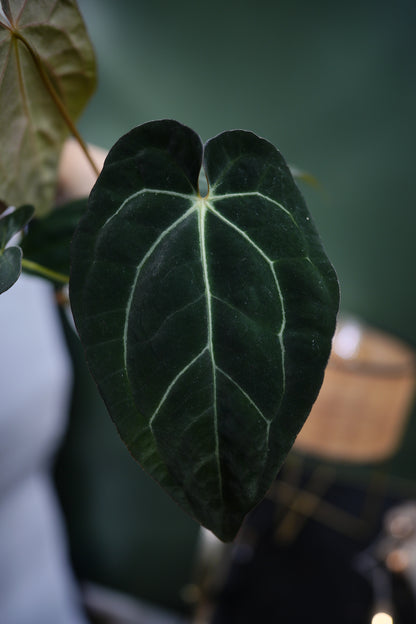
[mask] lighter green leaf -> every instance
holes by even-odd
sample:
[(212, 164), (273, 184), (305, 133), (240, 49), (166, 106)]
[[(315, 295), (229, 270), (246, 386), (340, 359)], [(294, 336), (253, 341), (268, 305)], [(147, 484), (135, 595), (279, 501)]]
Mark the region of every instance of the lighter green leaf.
[[(223, 132), (203, 146), (195, 132), (171, 120), (141, 125), (122, 138), (110, 152), (73, 240), (70, 295), (75, 319), (90, 367), (121, 436), (132, 454), (186, 511), (223, 540), (233, 539), (246, 513), (264, 497), (312, 406), (321, 384), (330, 349), (338, 303), (338, 287), (335, 273), (324, 252), (305, 205), (282, 156), (270, 143), (247, 131)], [(202, 197), (197, 186), (202, 165), (207, 179), (208, 193)]]
[(6, 5), (3, 0), (4, 15), (0, 17), (0, 195), (10, 206), (33, 202), (39, 215), (51, 207), (55, 191), (58, 159), (62, 144), (69, 132), (63, 114), (73, 121), (79, 116), (95, 87), (95, 63), (93, 51), (75, 0), (67, 0), (63, 2), (46, 2), (39, 0), (10, 0)]

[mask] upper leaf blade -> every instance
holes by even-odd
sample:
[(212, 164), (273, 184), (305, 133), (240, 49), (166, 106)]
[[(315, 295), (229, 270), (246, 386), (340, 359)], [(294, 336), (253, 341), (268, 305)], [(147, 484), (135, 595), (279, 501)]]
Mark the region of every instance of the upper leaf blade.
[(50, 207), (55, 193), (57, 166), (60, 150), (68, 132), (66, 124), (46, 86), (47, 82), (73, 122), (78, 117), (95, 88), (95, 61), (93, 51), (75, 0), (50, 3), (35, 1), (11, 0), (10, 4), (10, 24), (0, 18), (0, 134), (2, 138), (0, 153), (0, 194), (11, 206), (30, 202), (35, 203), (37, 213), (45, 213)]
[(209, 186), (208, 196), (202, 198), (196, 189), (203, 150), (199, 138), (191, 130), (172, 121), (147, 123), (122, 138), (110, 152), (73, 242), (70, 294), (75, 320), (87, 354), (87, 360), (122, 437), (135, 458), (149, 471), (188, 512), (226, 541), (235, 535), (245, 514), (263, 497), (306, 417), (319, 390), (329, 352), (338, 303), (338, 288), (335, 274), (324, 253), (305, 206), (281, 155), (271, 144), (247, 132), (237, 131), (221, 134), (205, 145), (204, 164)]

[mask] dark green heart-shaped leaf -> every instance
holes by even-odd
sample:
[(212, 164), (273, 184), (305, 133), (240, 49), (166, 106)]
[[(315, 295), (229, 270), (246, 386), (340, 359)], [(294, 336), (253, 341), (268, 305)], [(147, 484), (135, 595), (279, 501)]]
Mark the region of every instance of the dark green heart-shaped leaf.
[(27, 234), (21, 244), (25, 258), (60, 274), (69, 275), (70, 255), (70, 244), (76, 227), (81, 217), (85, 212), (88, 199), (80, 199), (68, 203), (55, 209), (44, 217), (32, 219)]
[(51, 207), (55, 193), (58, 159), (62, 144), (69, 132), (66, 119), (72, 122), (77, 119), (95, 88), (95, 62), (93, 50), (75, 0), (67, 0), (63, 2), (46, 2), (42, 0), (0, 0), (5, 15), (0, 15), (0, 196), (13, 206), (35, 201), (37, 214), (44, 213)]
[[(122, 138), (110, 152), (73, 240), (70, 296), (77, 325), (89, 365), (119, 432), (132, 454), (187, 512), (225, 541), (234, 536), (247, 512), (263, 498), (308, 414), (320, 388), (329, 352), (338, 304), (338, 286), (334, 271), (325, 254), (302, 198), (280, 153), (270, 143), (247, 131), (223, 132), (204, 146), (195, 132), (171, 120), (141, 125)], [(202, 163), (210, 189), (203, 198), (197, 189)]]

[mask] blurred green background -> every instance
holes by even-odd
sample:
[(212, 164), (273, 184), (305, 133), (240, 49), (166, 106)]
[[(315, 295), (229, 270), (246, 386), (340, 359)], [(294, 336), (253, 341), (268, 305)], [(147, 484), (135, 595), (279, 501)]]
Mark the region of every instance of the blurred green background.
[[(250, 129), (274, 143), (290, 163), (310, 172), (320, 181), (322, 191), (303, 185), (302, 190), (340, 280), (342, 296), (341, 308), (416, 345), (415, 233), (416, 219), (414, 182), (416, 123), (416, 5), (414, 0), (376, 0), (335, 3), (326, 0), (252, 1), (212, 0), (204, 3), (162, 0), (78, 0), (98, 56), (99, 88), (78, 126), (86, 140), (106, 148), (134, 126), (153, 119), (173, 118), (194, 128), (205, 140), (224, 130), (236, 128)], [(72, 420), (62, 462), (71, 469), (60, 473), (71, 535), (76, 537), (74, 551), (79, 573), (173, 607), (181, 604), (180, 589), (190, 579), (197, 527), (136, 467), (122, 446), (85, 369), (77, 343), (72, 346), (77, 365), (76, 390)], [(389, 468), (394, 475), (416, 480), (416, 426), (412, 417), (402, 449)]]

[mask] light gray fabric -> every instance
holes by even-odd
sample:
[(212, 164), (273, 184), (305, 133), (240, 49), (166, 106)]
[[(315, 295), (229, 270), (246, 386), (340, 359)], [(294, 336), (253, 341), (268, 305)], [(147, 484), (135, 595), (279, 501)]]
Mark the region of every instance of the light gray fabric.
[(71, 378), (70, 364), (61, 333), (51, 290), (48, 284), (36, 278), (22, 276), (10, 290), (0, 296), (0, 342), (1, 356), (0, 379), (0, 623), (5, 624), (82, 624), (86, 621), (78, 605), (78, 594), (70, 572), (62, 523), (50, 476), (50, 464), (66, 425)]

